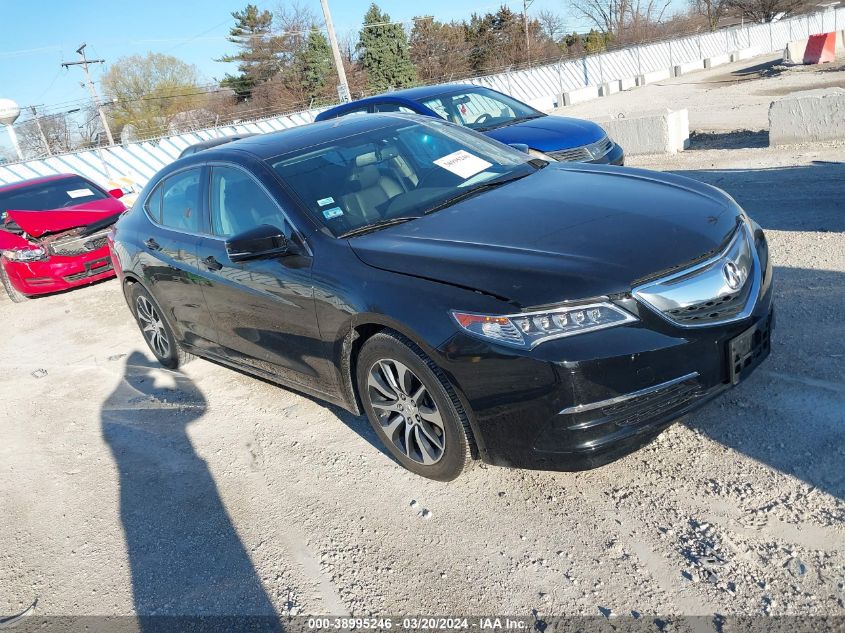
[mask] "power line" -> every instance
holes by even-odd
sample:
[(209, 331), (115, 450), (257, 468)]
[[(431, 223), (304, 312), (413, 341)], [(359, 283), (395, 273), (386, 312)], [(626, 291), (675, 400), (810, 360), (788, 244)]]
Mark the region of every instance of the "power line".
[(104, 63), (105, 59), (100, 59), (90, 60), (86, 58), (85, 52), (86, 44), (84, 43), (75, 51), (80, 55), (80, 60), (75, 62), (62, 62), (62, 67), (68, 68), (71, 66), (81, 66), (86, 77), (87, 81), (87, 86), (91, 95), (94, 106), (98, 109), (103, 126), (109, 141), (109, 145), (114, 145), (114, 140), (108, 124), (108, 121), (102, 108), (94, 85), (91, 79), (89, 69), (89, 64), (93, 64)]

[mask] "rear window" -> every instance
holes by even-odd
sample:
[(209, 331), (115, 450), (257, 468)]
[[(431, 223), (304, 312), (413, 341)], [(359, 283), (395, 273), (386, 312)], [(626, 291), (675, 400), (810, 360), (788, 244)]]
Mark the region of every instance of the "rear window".
[(0, 191), (0, 213), (10, 210), (32, 210), (36, 211), (60, 209), (107, 198), (107, 194), (88, 181), (80, 177), (71, 177), (39, 183), (6, 191)]

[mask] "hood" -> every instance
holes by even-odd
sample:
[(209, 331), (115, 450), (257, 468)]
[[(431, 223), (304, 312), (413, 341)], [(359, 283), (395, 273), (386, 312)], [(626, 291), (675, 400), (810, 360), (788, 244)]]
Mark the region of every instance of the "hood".
[(30, 210), (7, 210), (6, 217), (14, 221), (25, 233), (36, 238), (48, 233), (58, 232), (98, 222), (110, 217), (115, 217), (124, 211), (125, 207), (119, 200), (112, 198), (107, 198), (82, 205), (78, 205), (60, 210), (34, 211)]
[(598, 141), (605, 136), (605, 131), (597, 124), (586, 120), (564, 117), (548, 115), (484, 132), (487, 135), (503, 143), (523, 143), (536, 150), (547, 152), (578, 147)]
[(680, 176), (625, 168), (556, 163), (522, 179), (482, 193), (428, 216), (348, 240), (360, 260), (374, 267), (483, 291), (525, 307), (630, 292), (634, 282), (692, 261), (718, 250), (733, 232), (742, 210), (726, 195), (714, 188)]

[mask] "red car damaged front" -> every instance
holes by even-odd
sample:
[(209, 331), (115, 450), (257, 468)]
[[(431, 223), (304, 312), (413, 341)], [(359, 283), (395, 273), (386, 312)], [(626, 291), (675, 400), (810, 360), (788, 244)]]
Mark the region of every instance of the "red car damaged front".
[(61, 176), (36, 179), (0, 188), (0, 211), (2, 218), (0, 229), (0, 278), (10, 298), (18, 302), (29, 296), (64, 290), (114, 276), (105, 235), (126, 207), (114, 196), (118, 191), (107, 193), (86, 179), (70, 174)]

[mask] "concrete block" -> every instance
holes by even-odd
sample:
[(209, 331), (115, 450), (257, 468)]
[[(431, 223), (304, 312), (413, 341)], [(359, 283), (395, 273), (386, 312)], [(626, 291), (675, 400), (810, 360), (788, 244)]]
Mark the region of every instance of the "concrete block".
[(676, 77), (684, 75), (700, 70), (704, 68), (702, 60), (698, 60), (682, 64), (676, 65), (673, 68), (673, 76)]
[(549, 113), (559, 105), (554, 95), (549, 95), (526, 101), (528, 104), (542, 112)]
[(735, 62), (753, 58), (754, 57), (760, 54), (760, 49), (756, 47), (748, 47), (731, 53), (730, 60), (731, 62)]
[(845, 89), (836, 88), (818, 89), (793, 93), (771, 103), (769, 111), (770, 146), (841, 140), (845, 140)]
[(597, 86), (590, 86), (585, 88), (564, 92), (557, 101), (565, 106), (573, 105), (595, 99), (599, 97), (599, 91)]
[(599, 85), (599, 96), (604, 97), (620, 92), (621, 89), (620, 85), (620, 81), (616, 80), (608, 82)]
[(631, 77), (619, 80), (620, 90), (624, 91), (632, 89), (638, 85), (635, 77)]
[(689, 142), (688, 110), (671, 111), (667, 109), (646, 113), (638, 114), (629, 118), (625, 117), (612, 118), (606, 117), (592, 119), (601, 125), (612, 139), (623, 147), (626, 155), (659, 154), (675, 153), (686, 148)]
[(671, 69), (666, 69), (664, 70), (660, 70), (654, 71), (637, 76), (637, 85), (641, 86), (671, 78)]
[(707, 69), (715, 67), (721, 65), (729, 63), (731, 60), (731, 55), (726, 54), (704, 59), (704, 68)]

